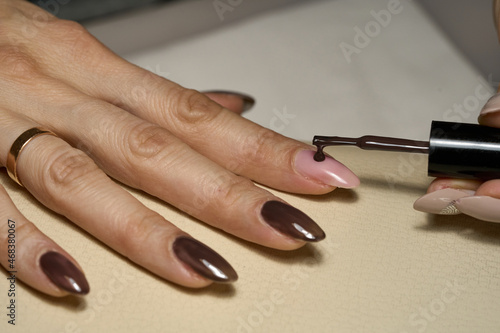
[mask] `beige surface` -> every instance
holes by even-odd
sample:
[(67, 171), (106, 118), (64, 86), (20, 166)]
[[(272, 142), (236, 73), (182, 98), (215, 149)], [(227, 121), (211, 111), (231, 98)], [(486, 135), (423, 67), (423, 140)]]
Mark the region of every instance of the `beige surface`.
[[(499, 307), (500, 291), (500, 225), (482, 222), (464, 216), (450, 217), (434, 217), (411, 210), (413, 201), (424, 192), (429, 179), (425, 175), (425, 160), (415, 155), (367, 152), (350, 148), (329, 149), (329, 152), (351, 167), (362, 178), (362, 186), (353, 191), (338, 190), (329, 195), (316, 197), (279, 194), (284, 198), (313, 217), (327, 232), (327, 240), (294, 252), (284, 252), (268, 249), (239, 240), (208, 228), (149, 197), (137, 194), (138, 198), (193, 235), (216, 249), (230, 261), (240, 274), (240, 280), (232, 286), (217, 285), (198, 291), (181, 288), (159, 279), (119, 256), (69, 223), (42, 208), (1, 174), (0, 182), (6, 186), (19, 208), (45, 232), (76, 258), (86, 271), (92, 290), (86, 298), (53, 299), (20, 285), (18, 299), (18, 326), (12, 332), (258, 332), (424, 332), (494, 332), (500, 329)], [(0, 304), (5, 304), (6, 293), (1, 291)], [(268, 305), (273, 300), (277, 303), (272, 308)], [(4, 317), (0, 327), (6, 327)]]

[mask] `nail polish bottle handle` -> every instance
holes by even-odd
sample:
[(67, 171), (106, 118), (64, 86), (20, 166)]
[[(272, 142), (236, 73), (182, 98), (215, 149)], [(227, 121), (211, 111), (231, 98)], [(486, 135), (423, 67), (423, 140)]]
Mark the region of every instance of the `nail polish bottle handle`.
[(428, 172), (429, 176), (437, 177), (468, 178), (487, 180), (488, 179), (500, 179), (500, 129), (472, 124), (456, 123), (451, 122), (433, 121), (432, 123), (429, 144), (429, 157)]

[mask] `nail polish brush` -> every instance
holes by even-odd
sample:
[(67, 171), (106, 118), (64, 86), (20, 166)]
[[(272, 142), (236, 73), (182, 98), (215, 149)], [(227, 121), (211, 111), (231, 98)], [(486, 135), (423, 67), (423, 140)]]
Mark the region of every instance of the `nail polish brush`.
[(367, 150), (377, 150), (428, 154), (428, 175), (434, 177), (443, 177), (486, 180), (491, 179), (500, 179), (500, 129), (473, 124), (433, 121), (431, 126), (430, 137), (429, 141), (419, 141), (377, 136), (363, 136), (359, 138), (350, 138), (334, 136), (314, 136), (313, 143), (318, 149), (313, 159), (321, 163), (325, 158), (323, 151), (324, 147), (329, 146), (351, 145)]

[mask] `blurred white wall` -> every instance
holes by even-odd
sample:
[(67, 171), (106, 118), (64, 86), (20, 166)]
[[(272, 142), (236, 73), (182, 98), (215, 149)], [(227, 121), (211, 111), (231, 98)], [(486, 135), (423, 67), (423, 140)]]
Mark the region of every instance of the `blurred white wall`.
[(498, 85), (500, 78), (500, 49), (499, 44), (494, 26), (492, 9), (493, 5), (493, 0), (417, 0), (434, 20), (437, 25), (441, 28), (462, 52), (473, 64), (481, 73), (485, 77), (492, 75), (492, 79), (494, 84)]

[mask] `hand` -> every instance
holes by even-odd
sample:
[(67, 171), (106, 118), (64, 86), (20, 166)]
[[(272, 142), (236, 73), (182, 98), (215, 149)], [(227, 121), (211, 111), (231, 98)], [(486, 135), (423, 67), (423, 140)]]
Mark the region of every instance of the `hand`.
[[(500, 222), (500, 179), (483, 182), (471, 180), (447, 179), (437, 178), (431, 184), (428, 189), (428, 193), (416, 201), (414, 205), (415, 209), (421, 211), (435, 214), (452, 215), (463, 213), (469, 215), (478, 219), (493, 222)], [(486, 103), (481, 112), (478, 120), (481, 125), (500, 128), (500, 94), (496, 94)], [(494, 0), (494, 15), (497, 32), (500, 32), (499, 26), (500, 20), (500, 0)]]
[[(118, 252), (161, 277), (184, 286), (202, 287), (214, 282), (232, 282), (238, 277), (231, 266), (219, 255), (143, 205), (107, 176), (151, 194), (209, 224), (246, 240), (277, 249), (290, 250), (324, 238), (322, 229), (306, 215), (265, 190), (254, 185), (251, 180), (284, 191), (309, 194), (324, 194), (338, 186), (349, 188), (359, 185), (357, 177), (332, 157), (321, 163), (313, 162), (314, 151), (311, 147), (261, 127), (231, 112), (202, 94), (183, 87), (133, 65), (115, 55), (75, 22), (59, 20), (26, 1), (0, 0), (0, 165), (6, 166), (9, 150), (18, 137), (30, 128), (43, 127), (58, 135), (41, 135), (30, 141), (19, 156), (15, 169), (22, 184), (33, 196), (48, 208), (64, 216)], [(0, 187), (0, 262), (8, 271), (9, 224), (16, 223), (17, 277), (33, 287), (50, 295), (85, 294), (89, 289), (82, 269), (70, 255), (40, 231), (18, 211), (4, 189)], [(240, 111), (245, 101), (234, 96), (210, 94), (211, 98)]]
[[(421, 211), (435, 214), (452, 215), (463, 213), (482, 220), (493, 222), (500, 222), (500, 179), (491, 180), (484, 182), (473, 180), (466, 180), (438, 178), (431, 183), (428, 189), (428, 193), (416, 201), (414, 205), (415, 209)], [(495, 94), (486, 104), (483, 108), (479, 117), (479, 123), (482, 125), (500, 128), (500, 94)]]

